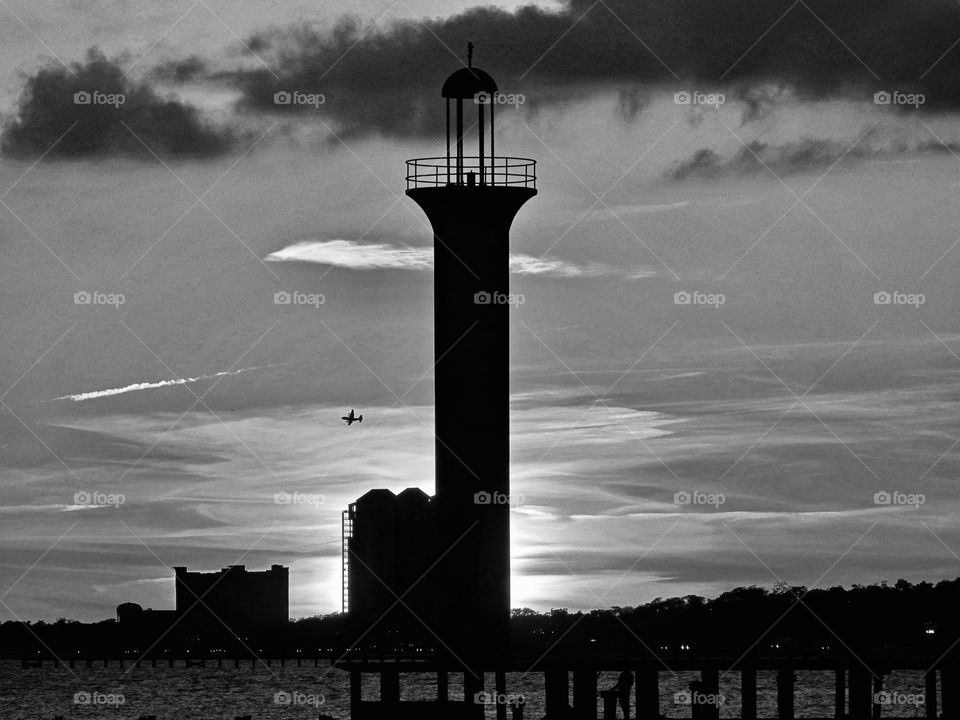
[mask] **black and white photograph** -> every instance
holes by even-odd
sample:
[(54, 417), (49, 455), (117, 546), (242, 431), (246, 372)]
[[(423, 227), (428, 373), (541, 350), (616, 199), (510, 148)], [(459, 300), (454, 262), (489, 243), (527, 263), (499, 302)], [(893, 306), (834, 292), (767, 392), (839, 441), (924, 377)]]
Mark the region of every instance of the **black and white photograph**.
[(870, 720), (908, 718), (960, 720), (960, 3), (953, 0), (274, 0), (0, 0), (0, 720)]

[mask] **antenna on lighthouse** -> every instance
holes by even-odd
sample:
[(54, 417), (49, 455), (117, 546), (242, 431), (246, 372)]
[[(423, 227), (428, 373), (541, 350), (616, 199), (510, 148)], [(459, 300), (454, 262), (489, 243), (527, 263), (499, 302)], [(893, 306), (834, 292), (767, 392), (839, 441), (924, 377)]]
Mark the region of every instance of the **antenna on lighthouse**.
[(467, 47), (467, 58), (468, 68), (472, 68), (472, 61), (474, 46), (472, 42), (468, 42)]

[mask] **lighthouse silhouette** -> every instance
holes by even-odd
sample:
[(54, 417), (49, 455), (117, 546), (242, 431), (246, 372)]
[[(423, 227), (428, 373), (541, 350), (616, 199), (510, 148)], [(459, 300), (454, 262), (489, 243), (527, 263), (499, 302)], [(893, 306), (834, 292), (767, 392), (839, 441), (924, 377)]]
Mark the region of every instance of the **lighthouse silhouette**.
[[(440, 92), (446, 103), (446, 156), (407, 160), (407, 194), (426, 212), (434, 233), (434, 307), (437, 564), (435, 570), (438, 636), (447, 652), (464, 662), (502, 658), (509, 654), (510, 572), (509, 381), (509, 321), (513, 298), (509, 293), (509, 231), (517, 211), (536, 194), (535, 160), (496, 155), (494, 116), (500, 95), (492, 76), (472, 64), (473, 44), (468, 44), (467, 65), (448, 76)], [(476, 155), (465, 155), (465, 146), (476, 142)]]

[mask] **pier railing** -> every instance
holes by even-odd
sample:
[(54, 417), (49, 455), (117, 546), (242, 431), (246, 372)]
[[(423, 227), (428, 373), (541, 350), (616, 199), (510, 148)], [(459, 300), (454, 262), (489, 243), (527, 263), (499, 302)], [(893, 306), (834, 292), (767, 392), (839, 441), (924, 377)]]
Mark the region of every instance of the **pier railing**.
[(536, 161), (531, 159), (505, 156), (483, 157), (476, 156), (462, 157), (458, 166), (457, 157), (439, 157), (417, 158), (406, 161), (407, 168), (406, 181), (408, 190), (421, 187), (472, 186), (536, 188)]

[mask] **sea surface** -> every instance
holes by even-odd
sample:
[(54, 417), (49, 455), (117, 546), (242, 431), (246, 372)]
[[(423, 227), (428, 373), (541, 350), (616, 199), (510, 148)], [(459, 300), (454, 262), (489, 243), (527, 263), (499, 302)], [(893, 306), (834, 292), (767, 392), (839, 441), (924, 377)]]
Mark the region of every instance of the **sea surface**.
[[(19, 661), (0, 660), (0, 719), (5, 720), (51, 720), (58, 715), (66, 719), (136, 720), (144, 715), (155, 715), (158, 720), (232, 720), (239, 715), (251, 715), (254, 720), (316, 720), (320, 715), (349, 720), (349, 684), (347, 674), (328, 665), (313, 667), (245, 665), (237, 667), (160, 667), (120, 668), (116, 662), (109, 667), (20, 669)], [(833, 672), (798, 671), (795, 696), (797, 717), (833, 717)], [(895, 672), (885, 679), (884, 689), (896, 694), (897, 702), (883, 708), (883, 717), (923, 717), (923, 679), (920, 672)], [(523, 695), (526, 720), (539, 720), (544, 715), (542, 674), (507, 673), (507, 693)], [(672, 673), (665, 670), (660, 673), (661, 713), (672, 718), (690, 717), (690, 707), (674, 703), (674, 693), (682, 693), (698, 675), (690, 672)], [(401, 675), (401, 700), (434, 699), (437, 684), (433, 675)], [(738, 717), (740, 701), (738, 673), (721, 673), (721, 717)], [(760, 717), (775, 718), (775, 673), (761, 671), (758, 675), (758, 708)], [(379, 681), (372, 675), (364, 676), (363, 699), (379, 698)], [(463, 699), (462, 676), (450, 676), (450, 699)], [(617, 672), (603, 673), (598, 682), (601, 690), (616, 683)], [(486, 706), (486, 718), (495, 718), (495, 706)], [(488, 673), (484, 686), (493, 689), (493, 675)], [(598, 717), (602, 717), (602, 707), (598, 698)]]

